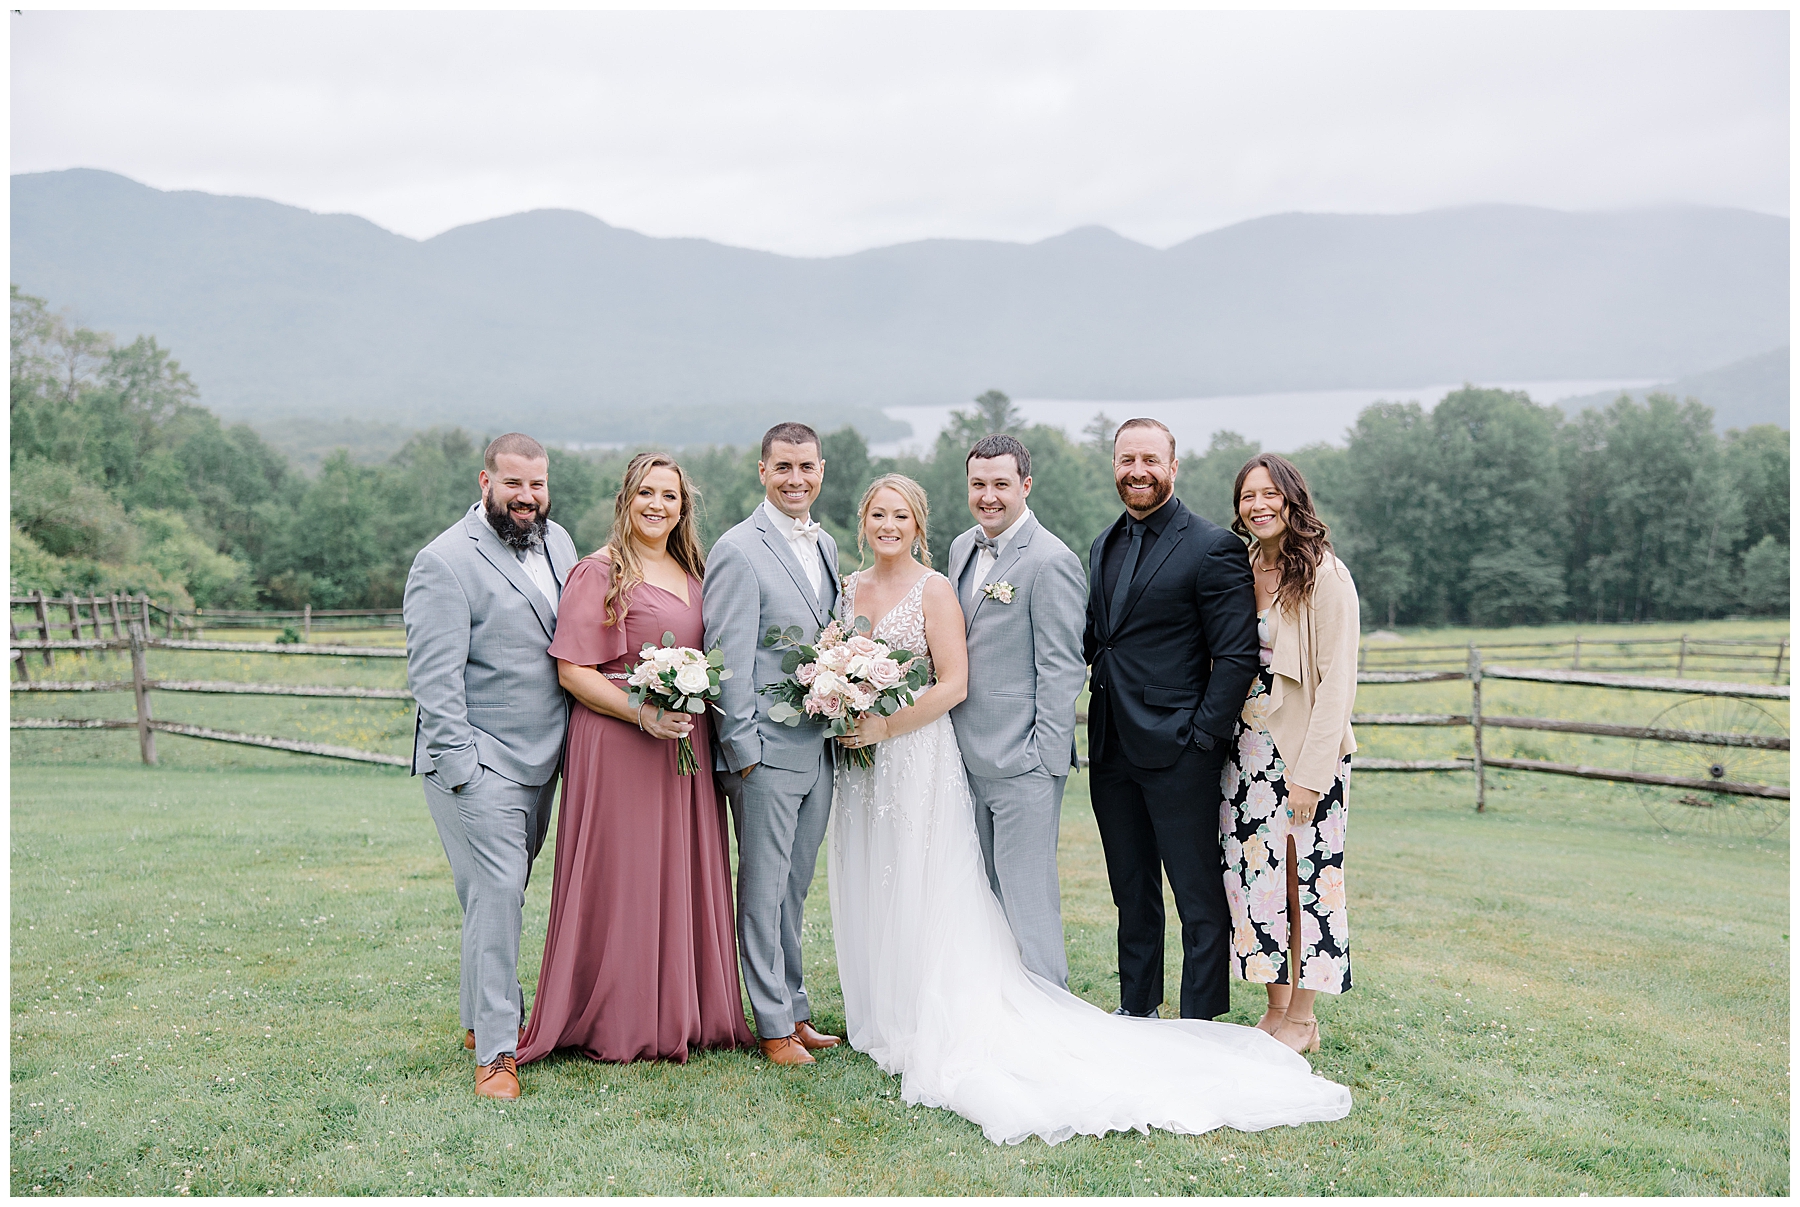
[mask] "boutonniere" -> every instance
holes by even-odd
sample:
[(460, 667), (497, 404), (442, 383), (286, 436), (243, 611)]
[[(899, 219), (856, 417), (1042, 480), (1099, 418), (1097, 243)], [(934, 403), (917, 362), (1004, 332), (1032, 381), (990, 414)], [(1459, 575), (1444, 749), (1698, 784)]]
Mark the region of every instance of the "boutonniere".
[(1003, 604), (1011, 604), (1014, 594), (1014, 586), (1006, 581), (999, 581), (984, 585), (981, 590), (985, 597)]

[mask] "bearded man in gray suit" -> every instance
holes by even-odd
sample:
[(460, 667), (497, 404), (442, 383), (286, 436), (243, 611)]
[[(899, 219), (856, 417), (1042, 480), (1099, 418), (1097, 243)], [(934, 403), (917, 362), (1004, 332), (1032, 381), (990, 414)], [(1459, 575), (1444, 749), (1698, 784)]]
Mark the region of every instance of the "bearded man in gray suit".
[(809, 514), (823, 482), (824, 463), (818, 436), (808, 425), (783, 422), (765, 433), (758, 469), (766, 497), (750, 516), (724, 534), (710, 551), (703, 588), (705, 647), (722, 649), (724, 666), (734, 672), (722, 685), (714, 750), (723, 768), (719, 783), (732, 804), (739, 847), (738, 924), (740, 958), (763, 1054), (779, 1065), (813, 1065), (811, 1051), (837, 1046), (839, 1039), (815, 1030), (804, 982), (801, 940), (804, 906), (830, 813), (833, 767), (827, 724), (804, 718), (792, 727), (768, 718), (773, 699), (757, 689), (781, 681), (784, 649), (763, 643), (769, 629), (798, 626), (809, 643), (830, 619), (839, 595), (836, 543)]
[(531, 437), (509, 432), (489, 444), (478, 480), (482, 499), (414, 557), (404, 593), (409, 685), (418, 705), (413, 772), (423, 775), (427, 803), (447, 855), (462, 913), (460, 1015), (477, 1060), (476, 1094), (507, 1099), (519, 1097), (515, 1053), (524, 1018), (523, 996), (517, 975), (524, 895), (532, 864), (547, 835), (569, 713), (549, 646), (554, 635), (561, 585), (578, 558), (566, 530), (550, 521), (547, 452)]
[(1074, 761), (1075, 706), (1087, 674), (1081, 639), (1086, 606), (1086, 579), (1078, 558), (1034, 517), (1026, 503), (1031, 487), (1029, 450), (1013, 436), (995, 433), (978, 441), (966, 459), (969, 508), (978, 524), (952, 541), (948, 563), (967, 621), (969, 692), (951, 714), (975, 804), (976, 825), (987, 873), (1029, 970), (1066, 989), (1067, 971), (1057, 870), (1057, 847), (1062, 796)]

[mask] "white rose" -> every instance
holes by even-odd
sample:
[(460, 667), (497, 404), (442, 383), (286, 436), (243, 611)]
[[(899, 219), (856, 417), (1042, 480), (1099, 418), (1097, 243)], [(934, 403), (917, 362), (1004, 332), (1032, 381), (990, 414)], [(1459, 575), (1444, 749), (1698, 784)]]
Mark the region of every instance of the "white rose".
[(688, 696), (702, 695), (710, 689), (711, 684), (707, 668), (704, 663), (690, 663), (682, 666), (675, 676), (675, 685), (679, 691)]
[(865, 679), (868, 675), (872, 659), (867, 655), (860, 654), (851, 658), (844, 669), (844, 673), (848, 678), (858, 680)]

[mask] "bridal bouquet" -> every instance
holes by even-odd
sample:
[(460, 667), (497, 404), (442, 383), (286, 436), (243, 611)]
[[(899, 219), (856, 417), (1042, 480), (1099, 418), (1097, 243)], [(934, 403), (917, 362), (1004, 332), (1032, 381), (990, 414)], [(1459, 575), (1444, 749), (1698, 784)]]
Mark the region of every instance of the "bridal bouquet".
[[(810, 645), (801, 643), (802, 630), (796, 625), (784, 630), (773, 626), (764, 637), (764, 647), (787, 646), (781, 667), (786, 678), (758, 690), (778, 698), (769, 713), (770, 719), (792, 726), (803, 717), (825, 718), (834, 737), (847, 733), (863, 715), (874, 712), (887, 717), (911, 703), (928, 680), (926, 659), (872, 638), (869, 619), (858, 617), (850, 634), (835, 620), (826, 626)], [(867, 746), (847, 750), (862, 768), (874, 764), (874, 751)]]
[[(720, 697), (722, 680), (730, 678), (733, 672), (722, 667), (722, 651), (716, 648), (710, 653), (675, 645), (673, 632), (665, 632), (661, 648), (645, 642), (638, 661), (626, 679), (629, 703), (636, 709), (648, 702), (657, 704), (660, 710), (702, 715), (709, 706), (724, 715), (716, 702)], [(693, 775), (699, 770), (689, 736), (679, 738), (677, 769), (680, 775)]]

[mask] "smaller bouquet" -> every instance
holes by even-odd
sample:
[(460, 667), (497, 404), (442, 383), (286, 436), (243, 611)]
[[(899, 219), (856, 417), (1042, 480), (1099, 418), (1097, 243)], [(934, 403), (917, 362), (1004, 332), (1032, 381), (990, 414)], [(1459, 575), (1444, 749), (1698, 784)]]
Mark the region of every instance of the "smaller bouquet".
[[(721, 682), (733, 674), (722, 666), (722, 651), (716, 648), (708, 654), (692, 648), (676, 646), (673, 632), (665, 632), (661, 648), (645, 642), (638, 661), (627, 678), (628, 700), (635, 709), (647, 702), (654, 703), (663, 711), (703, 715), (709, 706), (724, 715), (716, 703), (721, 694)], [(680, 775), (693, 775), (699, 770), (689, 736), (679, 738), (677, 769)]]
[[(801, 643), (802, 629), (771, 627), (762, 641), (765, 647), (787, 646), (781, 667), (786, 678), (758, 690), (778, 698), (769, 713), (770, 719), (792, 726), (805, 717), (826, 719), (833, 736), (844, 736), (861, 717), (873, 711), (887, 717), (913, 702), (918, 692), (926, 686), (929, 671), (925, 659), (872, 638), (869, 619), (858, 616), (849, 635), (838, 620), (827, 625), (810, 645)], [(847, 750), (862, 768), (874, 765), (874, 751), (867, 746)]]

